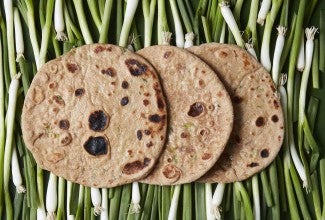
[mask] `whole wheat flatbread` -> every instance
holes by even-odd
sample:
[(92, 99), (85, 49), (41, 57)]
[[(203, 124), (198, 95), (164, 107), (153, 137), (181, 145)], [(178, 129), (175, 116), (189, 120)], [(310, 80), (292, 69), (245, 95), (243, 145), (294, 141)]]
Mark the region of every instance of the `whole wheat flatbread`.
[(225, 183), (244, 180), (263, 169), (271, 163), (278, 153), (282, 144), (284, 132), (284, 124), (282, 111), (279, 98), (276, 92), (275, 86), (268, 72), (250, 55), (244, 50), (234, 45), (229, 45), (213, 43), (209, 43), (189, 48), (189, 51), (198, 56), (213, 68), (226, 86), (233, 102), (234, 110), (234, 128), (227, 146), (221, 157), (212, 169), (198, 181), (205, 182), (223, 182)]
[(185, 50), (171, 46), (151, 46), (138, 51), (138, 53), (152, 63), (160, 76), (163, 88), (167, 99), (169, 115), (168, 132), (166, 147), (154, 169), (142, 182), (153, 184), (166, 185), (187, 183), (196, 180), (210, 169), (215, 163), (224, 149), (232, 129), (233, 117), (233, 111), (231, 101), (229, 95), (213, 70), (202, 61), (195, 56)]
[(39, 70), (32, 83), (25, 100), (22, 116), (22, 128), (24, 140), (40, 167), (50, 171), (69, 180), (83, 185), (97, 187), (111, 187), (135, 181), (145, 176), (152, 168), (160, 154), (165, 142), (167, 122), (166, 105), (157, 75), (151, 65), (140, 56), (120, 47), (112, 45), (94, 44), (74, 49), (65, 55), (47, 63)]

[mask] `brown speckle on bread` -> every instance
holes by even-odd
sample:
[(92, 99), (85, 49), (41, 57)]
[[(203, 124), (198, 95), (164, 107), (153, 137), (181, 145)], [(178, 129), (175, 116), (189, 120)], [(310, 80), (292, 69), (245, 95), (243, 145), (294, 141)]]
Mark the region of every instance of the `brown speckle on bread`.
[(141, 75), (147, 71), (147, 65), (144, 64), (135, 59), (127, 59), (125, 62), (125, 63), (131, 74), (131, 75), (136, 76), (137, 76)]
[(123, 167), (122, 172), (123, 174), (130, 175), (134, 174), (140, 171), (147, 166), (148, 166), (151, 161), (151, 159), (149, 158), (144, 158), (144, 160), (142, 161), (138, 160), (128, 163)]
[(109, 145), (108, 141), (105, 136), (104, 138), (103, 136), (93, 137), (91, 136), (84, 144), (83, 146), (86, 151), (91, 155), (93, 156), (97, 156), (104, 155), (108, 153), (108, 149)]

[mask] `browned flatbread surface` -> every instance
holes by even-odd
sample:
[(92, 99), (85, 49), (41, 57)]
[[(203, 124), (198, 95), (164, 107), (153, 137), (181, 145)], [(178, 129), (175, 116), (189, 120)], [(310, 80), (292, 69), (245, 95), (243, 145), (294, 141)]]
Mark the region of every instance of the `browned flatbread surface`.
[(215, 163), (224, 149), (232, 129), (233, 117), (233, 111), (230, 98), (225, 88), (212, 69), (202, 61), (187, 51), (173, 46), (151, 46), (138, 51), (138, 53), (152, 63), (161, 79), (162, 86), (164, 90), (168, 106), (169, 115), (168, 132), (166, 147), (154, 169), (142, 182), (153, 184), (166, 185), (187, 183), (196, 180), (211, 168)]
[(189, 48), (189, 51), (198, 56), (213, 68), (226, 86), (233, 102), (234, 110), (234, 127), (228, 144), (225, 151), (212, 169), (199, 180), (203, 182), (223, 182), (225, 183), (244, 180), (263, 169), (271, 163), (278, 153), (282, 144), (284, 132), (284, 124), (282, 111), (279, 98), (276, 91), (275, 86), (268, 72), (251, 56), (244, 50), (234, 45), (229, 45), (213, 43), (209, 43)]
[(167, 122), (166, 106), (158, 78), (155, 71), (149, 63), (140, 56), (118, 46), (98, 44), (84, 46), (74, 49), (65, 55), (47, 63), (39, 70), (32, 83), (25, 100), (22, 116), (22, 127), (24, 140), (40, 167), (50, 171), (71, 181), (88, 186), (99, 187), (111, 187), (135, 181), (145, 176), (152, 168), (160, 154), (165, 142)]

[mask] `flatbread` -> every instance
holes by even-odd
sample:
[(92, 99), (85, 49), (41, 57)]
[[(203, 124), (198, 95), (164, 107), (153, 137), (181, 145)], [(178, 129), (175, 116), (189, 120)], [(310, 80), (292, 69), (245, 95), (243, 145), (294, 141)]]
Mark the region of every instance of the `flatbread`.
[(149, 63), (138, 55), (118, 46), (99, 44), (93, 44), (80, 47), (72, 50), (68, 54), (46, 63), (38, 72), (31, 85), (25, 100), (22, 116), (22, 128), (24, 140), (40, 167), (66, 179), (83, 185), (95, 187), (112, 187), (137, 180), (145, 176), (151, 170), (162, 150), (165, 142), (167, 122), (166, 105), (159, 81), (155, 71)]
[(276, 91), (275, 86), (268, 72), (250, 55), (244, 50), (234, 45), (230, 45), (213, 43), (190, 47), (189, 51), (201, 58), (215, 70), (219, 77), (226, 86), (233, 102), (234, 110), (234, 128), (227, 146), (221, 157), (212, 169), (198, 181), (205, 182), (221, 182), (226, 183), (244, 180), (263, 169), (271, 163), (278, 153), (283, 142), (284, 126), (283, 115), (279, 98)]
[(233, 111), (230, 98), (225, 88), (212, 69), (202, 61), (195, 56), (183, 49), (171, 46), (151, 46), (138, 51), (139, 54), (151, 62), (159, 74), (168, 105), (169, 116), (168, 129), (168, 135), (166, 147), (153, 171), (141, 182), (152, 184), (166, 185), (179, 184), (191, 182), (197, 179), (210, 169), (215, 163), (224, 149), (232, 129), (233, 117)]

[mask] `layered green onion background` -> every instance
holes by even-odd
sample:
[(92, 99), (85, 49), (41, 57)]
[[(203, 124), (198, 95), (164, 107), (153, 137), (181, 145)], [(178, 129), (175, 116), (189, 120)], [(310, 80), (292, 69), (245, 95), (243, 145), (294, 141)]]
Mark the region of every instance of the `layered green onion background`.
[[(0, 219), (36, 219), (38, 207), (45, 207), (46, 195), (49, 173), (38, 169), (31, 154), (25, 147), (21, 136), (20, 117), (25, 94), (34, 75), (37, 71), (36, 58), (39, 65), (68, 51), (72, 48), (87, 43), (109, 43), (125, 46), (131, 42), (127, 39), (133, 36), (132, 46), (137, 50), (149, 45), (161, 43), (161, 31), (169, 31), (175, 33), (174, 20), (176, 12), (180, 18), (183, 32), (194, 32), (196, 36), (193, 44), (197, 45), (208, 42), (219, 42), (223, 21), (218, 4), (223, 1), (205, 0), (139, 0), (135, 13), (134, 19), (126, 19), (125, 11), (128, 4), (132, 4), (133, 0), (64, 0), (63, 4), (67, 7), (64, 12), (67, 41), (57, 41), (53, 21), (55, 0), (15, 0), (12, 5), (18, 9), (23, 28), (24, 56), (14, 62), (13, 57), (15, 40), (9, 35), (4, 4), (7, 0), (0, 2), (1, 56), (0, 67), (3, 73), (4, 90), (0, 91), (5, 96), (1, 107), (4, 111), (2, 118), (11, 114), (8, 110), (8, 100), (17, 98), (12, 147), (17, 148), (19, 163), (24, 185), (27, 189), (26, 193), (17, 193), (10, 173), (9, 186), (3, 185), (7, 182), (3, 168), (9, 166), (11, 158), (11, 150), (5, 155), (4, 142), (9, 139), (2, 136), (0, 150), (1, 159), (0, 194)], [(259, 189), (253, 189), (252, 178), (245, 181), (226, 185), (221, 206), (221, 218), (226, 219), (253, 219), (256, 206), (253, 200), (253, 191), (257, 192), (260, 203), (260, 219), (325, 219), (325, 54), (325, 0), (272, 0), (273, 6), (279, 4), (279, 10), (274, 15), (274, 25), (263, 27), (256, 23), (256, 33), (246, 26), (251, 13), (251, 3), (261, 3), (256, 0), (230, 0), (229, 4), (238, 24), (245, 42), (251, 41), (259, 58), (264, 33), (271, 32), (270, 56), (272, 60), (275, 41), (277, 36), (276, 27), (280, 24), (288, 28), (285, 47), (281, 60), (281, 73), (289, 73), (288, 84), (292, 86), (290, 111), (297, 150), (307, 172), (308, 188), (304, 188), (292, 161), (288, 169), (285, 168), (285, 147), (281, 151), (275, 161), (261, 173), (255, 175), (258, 181)], [(139, 213), (133, 213), (130, 208), (132, 189), (131, 184), (107, 190), (108, 204), (108, 219), (167, 219), (175, 186), (158, 186), (139, 184), (141, 197), (140, 203), (141, 209)], [(315, 37), (315, 51), (319, 51), (318, 58), (313, 60), (314, 74), (309, 76), (306, 105), (306, 116), (312, 134), (305, 131), (304, 145), (298, 149), (297, 130), (298, 99), (300, 90), (301, 73), (296, 70), (295, 65), (299, 43), (298, 34), (304, 34), (304, 28), (313, 26), (319, 28), (319, 33)], [(59, 177), (58, 182), (58, 205), (55, 213), (57, 219), (67, 219), (69, 214), (78, 219), (101, 219), (99, 215), (95, 217), (89, 188), (69, 183)], [(206, 219), (206, 185), (199, 183), (181, 184), (176, 219)], [(9, 98), (9, 84), (18, 71), (21, 75), (18, 96)], [(235, 44), (234, 38), (226, 25), (225, 32), (225, 43)], [(35, 45), (41, 48), (39, 60), (35, 56)], [(152, 26), (147, 24), (149, 28), (145, 30), (145, 20), (152, 20)], [(316, 145), (306, 147), (314, 137)], [(174, 33), (170, 44), (175, 45), (176, 37)], [(319, 83), (319, 88), (313, 88), (313, 80)], [(4, 129), (8, 124), (2, 123), (0, 129)], [(216, 188), (217, 184), (212, 184), (212, 192)], [(67, 191), (71, 192), (71, 197), (67, 197)], [(319, 158), (314, 157), (319, 153)]]

